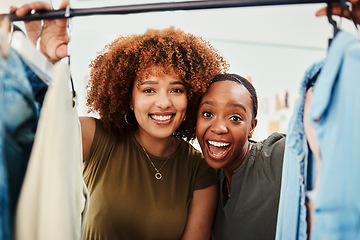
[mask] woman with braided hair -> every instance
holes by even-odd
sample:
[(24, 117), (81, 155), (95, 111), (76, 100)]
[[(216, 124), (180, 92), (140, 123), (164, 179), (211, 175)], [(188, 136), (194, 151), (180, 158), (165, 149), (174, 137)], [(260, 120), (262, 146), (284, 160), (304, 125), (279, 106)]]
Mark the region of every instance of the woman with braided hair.
[(278, 205), (279, 201), (283, 158), (285, 143), (285, 134), (274, 133), (262, 141), (256, 142), (251, 139), (257, 123), (257, 117), (258, 104), (256, 90), (249, 81), (236, 74), (219, 74), (212, 80), (207, 91), (202, 98), (198, 112), (196, 132), (198, 140), (206, 160), (211, 167), (218, 169), (219, 187), (219, 200), (213, 229), (212, 238), (222, 240), (242, 239), (247, 240), (270, 240), (275, 238)]

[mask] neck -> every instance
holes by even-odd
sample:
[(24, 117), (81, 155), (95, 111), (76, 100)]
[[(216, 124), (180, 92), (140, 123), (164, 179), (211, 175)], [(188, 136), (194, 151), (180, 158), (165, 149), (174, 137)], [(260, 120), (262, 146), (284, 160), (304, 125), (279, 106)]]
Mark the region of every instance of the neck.
[(244, 146), (243, 149), (242, 154), (238, 157), (229, 165), (223, 168), (224, 172), (229, 183), (231, 186), (231, 181), (233, 173), (238, 167), (240, 167), (245, 160), (248, 155), (249, 152), (252, 144), (248, 141), (247, 141)]
[(159, 157), (167, 157), (171, 155), (176, 149), (178, 145), (179, 141), (173, 136), (170, 136), (166, 138), (157, 139), (151, 138), (149, 138), (138, 133), (140, 132), (137, 131), (134, 133), (135, 137), (141, 146), (150, 154)]

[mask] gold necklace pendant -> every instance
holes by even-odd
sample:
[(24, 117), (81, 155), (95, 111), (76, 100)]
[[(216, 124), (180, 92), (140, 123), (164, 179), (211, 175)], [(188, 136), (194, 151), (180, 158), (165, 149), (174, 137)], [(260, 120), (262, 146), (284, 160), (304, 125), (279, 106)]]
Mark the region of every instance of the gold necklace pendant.
[(160, 168), (161, 169), (157, 169), (154, 163), (151, 159), (144, 147), (141, 146), (148, 159), (150, 162), (150, 163), (156, 172), (155, 175), (154, 175), (157, 180), (161, 180), (162, 178), (162, 173), (161, 175), (160, 171), (165, 165), (169, 159), (170, 158), (170, 154), (167, 158), (164, 163)]
[(162, 174), (160, 172), (156, 172), (158, 173), (155, 173), (155, 177), (158, 181), (159, 180), (162, 178)]
[[(160, 180), (162, 179), (162, 174), (160, 172), (161, 170), (165, 165), (168, 161), (171, 155), (171, 154), (169, 155), (163, 164), (159, 169), (157, 169), (154, 163), (151, 159), (149, 155), (145, 149), (140, 143), (139, 141), (139, 143), (143, 150), (150, 163), (156, 172), (154, 176), (155, 176), (155, 179)], [(176, 139), (172, 138), (173, 141), (171, 147), (173, 146), (174, 142), (174, 140)]]

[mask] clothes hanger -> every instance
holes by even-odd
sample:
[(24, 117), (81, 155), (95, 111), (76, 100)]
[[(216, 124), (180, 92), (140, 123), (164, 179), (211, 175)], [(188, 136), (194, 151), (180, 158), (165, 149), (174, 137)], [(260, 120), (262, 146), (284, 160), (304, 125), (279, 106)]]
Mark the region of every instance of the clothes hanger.
[(352, 4), (348, 2), (345, 3), (347, 3), (348, 11), (349, 9), (350, 21), (351, 19), (355, 27), (356, 34), (358, 39), (360, 40), (360, 34), (358, 25), (359, 25), (355, 20), (354, 16), (353, 15)]
[[(67, 46), (68, 48), (68, 61), (69, 69), (70, 69), (71, 61), (71, 56), (70, 52), (71, 48), (70, 49), (71, 44), (72, 22), (71, 24), (70, 12), (71, 9), (70, 4), (70, 0), (69, 0), (67, 8), (65, 10), (65, 14), (64, 14), (67, 19), (68, 17), (67, 28), (69, 38), (69, 42)], [(76, 104), (75, 103), (77, 95), (75, 90), (72, 75), (70, 70), (70, 73), (70, 79), (73, 96), (72, 106), (75, 107)], [(51, 0), (51, 4), (52, 6), (52, 2)]]
[(327, 17), (328, 21), (333, 27), (333, 36), (334, 38), (337, 33), (338, 31), (337, 23), (332, 17), (332, 5), (331, 3), (327, 3)]
[(31, 42), (25, 35), (22, 31), (14, 31), (12, 35), (11, 42), (11, 48), (17, 52), (32, 71), (42, 80), (47, 84), (50, 84), (52, 78), (53, 70), (53, 64), (39, 51), (36, 48)]
[(329, 48), (330, 46), (332, 41), (335, 37), (339, 30), (337, 24), (337, 23), (332, 17), (332, 5), (331, 3), (327, 3), (327, 10), (326, 8), (327, 13), (327, 17), (328, 21), (333, 27), (333, 34), (332, 38), (329, 38), (328, 43)]
[[(36, 75), (48, 85), (51, 83), (52, 78), (54, 69), (54, 65), (40, 52), (40, 43), (43, 30), (44, 26), (44, 21), (45, 20), (41, 19), (41, 28), (40, 33), (36, 42), (36, 47), (31, 42), (25, 35), (22, 31), (15, 31), (12, 37), (11, 43), (11, 47), (21, 56), (24, 61)], [(50, 1), (51, 6), (53, 6), (52, 1)], [(33, 11), (32, 14), (36, 14)], [(65, 14), (66, 16), (66, 11)], [(74, 92), (74, 87), (73, 90)]]
[[(332, 17), (332, 6), (331, 2), (327, 2), (327, 15), (328, 21), (333, 27), (333, 37), (329, 39), (329, 44), (328, 44), (330, 47), (331, 42), (335, 37), (340, 30), (341, 30), (337, 23)], [(348, 7), (347, 2), (346, 0), (340, 0), (341, 11), (339, 25), (341, 25), (341, 22), (343, 18), (345, 9)], [(350, 8), (349, 8), (351, 19), (352, 17), (352, 12)], [(356, 26), (355, 20), (354, 23)]]
[(22, 30), (18, 28), (13, 33), (11, 37), (11, 42), (10, 47), (14, 50), (20, 55), (22, 59), (33, 72), (44, 82), (49, 85), (51, 81), (53, 72), (53, 65), (39, 50), (41, 37), (44, 25), (43, 20), (41, 20), (41, 29), (40, 33), (36, 42), (36, 46), (34, 46), (28, 38), (27, 38)]

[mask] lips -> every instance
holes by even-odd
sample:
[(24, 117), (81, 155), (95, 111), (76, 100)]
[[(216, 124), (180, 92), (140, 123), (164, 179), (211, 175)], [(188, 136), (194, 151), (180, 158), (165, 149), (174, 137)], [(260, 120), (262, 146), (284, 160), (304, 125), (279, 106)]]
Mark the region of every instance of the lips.
[(172, 115), (164, 115), (166, 116), (162, 115), (150, 115), (151, 118), (158, 121), (165, 121), (171, 119)]
[(162, 125), (167, 124), (171, 122), (173, 117), (176, 115), (174, 114), (168, 114), (164, 115), (154, 114), (149, 114), (150, 117), (155, 123), (160, 124)]
[(231, 144), (227, 142), (214, 141), (208, 140), (207, 142), (208, 152), (210, 157), (214, 159), (219, 159), (217, 160), (224, 158), (227, 154), (230, 148), (230, 146)]

